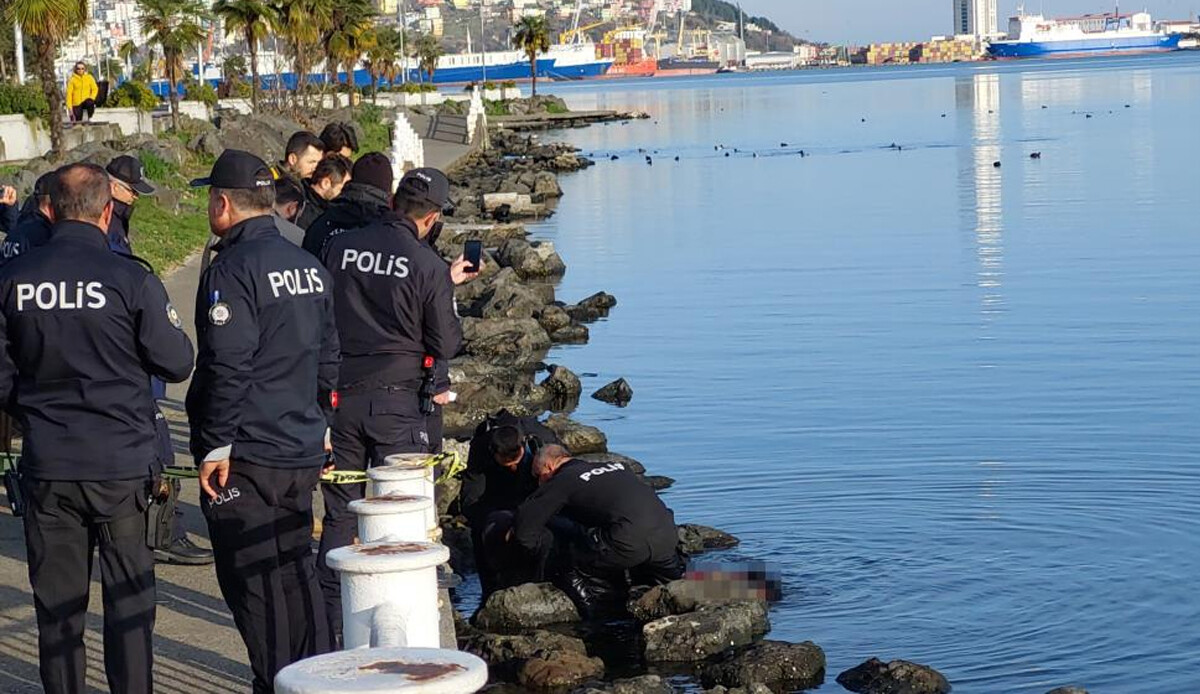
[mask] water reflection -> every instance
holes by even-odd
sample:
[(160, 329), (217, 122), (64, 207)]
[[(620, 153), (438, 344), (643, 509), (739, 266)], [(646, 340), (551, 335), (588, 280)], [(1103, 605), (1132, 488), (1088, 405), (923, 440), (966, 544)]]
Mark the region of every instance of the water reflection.
[(968, 129), (959, 140), (970, 144), (962, 148), (960, 159), (960, 214), (963, 228), (973, 230), (977, 260), (976, 285), (980, 290), (981, 340), (995, 339), (990, 332), (993, 322), (1004, 312), (1003, 283), (1003, 221), (1002, 168), (995, 165), (1001, 161), (1001, 105), (1000, 76), (995, 74), (976, 74), (957, 78), (955, 85), (956, 105), (959, 110), (961, 127)]

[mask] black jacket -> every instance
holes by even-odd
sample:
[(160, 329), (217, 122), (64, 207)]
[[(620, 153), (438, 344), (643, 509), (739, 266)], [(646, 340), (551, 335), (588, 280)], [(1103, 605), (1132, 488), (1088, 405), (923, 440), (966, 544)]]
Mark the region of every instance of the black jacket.
[(21, 471), (35, 479), (86, 481), (134, 479), (148, 476), (157, 463), (155, 408), (148, 385), (151, 375), (173, 383), (185, 380), (192, 371), (193, 349), (161, 282), (138, 261), (111, 253), (100, 228), (84, 222), (66, 221), (55, 226), (50, 242), (7, 263), (0, 272), (0, 341), (0, 401), (6, 402), (26, 432)]
[(331, 203), (314, 191), (310, 180), (298, 181), (303, 192), (305, 198), (303, 207), (295, 222), (301, 229), (306, 229), (310, 226), (327, 211)]
[(10, 234), (16, 227), (19, 222), (19, 216), (21, 207), (17, 204), (12, 205), (0, 204), (0, 227), (6, 234)]
[(325, 243), (332, 234), (363, 228), (383, 219), (394, 217), (387, 193), (373, 186), (352, 181), (343, 188), (342, 194), (332, 201), (320, 216), (310, 224), (298, 223), (301, 227), (306, 229), (303, 248), (319, 258)]
[(22, 216), (14, 229), (9, 232), (0, 246), (0, 265), (21, 254), (26, 253), (34, 248), (44, 245), (49, 241), (52, 227), (52, 223), (36, 206), (31, 213)]
[(129, 233), (128, 224), (132, 216), (133, 208), (129, 205), (113, 199), (113, 209), (107, 235), (108, 246), (112, 251), (128, 255), (132, 255), (131, 243), (129, 239)]
[(232, 445), (231, 458), (271, 467), (300, 468), (321, 465), (325, 459), (323, 444), (325, 430), (332, 418), (329, 394), (337, 383), (338, 341), (333, 319), (331, 278), (310, 255), (280, 237), (273, 217), (266, 215), (249, 219), (230, 230), (215, 247), (217, 255), (201, 279), (195, 311), (198, 347), (197, 367), (187, 397), (192, 452), (198, 462), (217, 449)]
[(515, 539), (522, 548), (533, 553), (540, 552), (550, 540), (546, 527), (553, 517), (560, 514), (586, 528), (598, 530), (601, 540), (618, 554), (645, 555), (666, 557), (675, 551), (678, 540), (672, 511), (664, 505), (652, 488), (640, 480), (623, 463), (594, 463), (577, 460), (571, 460), (561, 466), (554, 476), (544, 484), (519, 507), (514, 526)]
[[(480, 425), (471, 440), (466, 470), (462, 473), (459, 500), (461, 510), (471, 526), (481, 530), (488, 514), (497, 511), (514, 511), (539, 487), (532, 473), (532, 460), (535, 447), (558, 442), (557, 436), (534, 417), (519, 418), (503, 410)], [(512, 471), (497, 464), (491, 451), (491, 439), (493, 431), (502, 426), (516, 426), (526, 441), (525, 454), (517, 469)]]
[(333, 233), (325, 245), (321, 258), (333, 276), (338, 329), (342, 348), (343, 361), (339, 383), (341, 387), (385, 385), (418, 388), (424, 354), (447, 361), (458, 354), (462, 340), (461, 325), (454, 306), (454, 291), (448, 265), (437, 255), (417, 241), (416, 229), (410, 222), (390, 216), (353, 231)]

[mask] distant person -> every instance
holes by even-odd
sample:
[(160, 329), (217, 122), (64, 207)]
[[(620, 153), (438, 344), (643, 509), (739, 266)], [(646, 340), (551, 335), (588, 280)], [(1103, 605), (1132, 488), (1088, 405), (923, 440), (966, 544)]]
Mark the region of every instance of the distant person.
[(320, 138), (324, 144), (325, 153), (327, 157), (337, 154), (351, 160), (360, 148), (356, 131), (352, 125), (340, 122), (331, 122), (321, 131)]
[(0, 269), (0, 312), (5, 320), (0, 336), (0, 397), (24, 431), (24, 449), (18, 466), (27, 507), (24, 520), (29, 573), (38, 625), (39, 671), (45, 693), (78, 694), (88, 689), (85, 631), (95, 550), (99, 549), (99, 570), (103, 593), (104, 659), (109, 691), (127, 694), (147, 694), (152, 691), (153, 630), (156, 608), (153, 558), (146, 541), (148, 499), (158, 465), (153, 401), (147, 384), (152, 376), (179, 383), (192, 372), (193, 349), (161, 282), (139, 262), (110, 252), (104, 237), (112, 211), (108, 173), (93, 164), (72, 164), (61, 169), (51, 184), (53, 231), (48, 242), (35, 252), (23, 253)]
[(36, 180), (31, 194), (22, 208), (15, 228), (9, 232), (0, 248), (0, 265), (32, 249), (43, 245), (49, 240), (52, 226), (52, 208), (50, 194), (50, 188), (57, 171), (52, 171), (44, 174)]
[(466, 470), (461, 474), (460, 511), (470, 525), (478, 572), (484, 599), (495, 590), (524, 582), (529, 575), (512, 565), (512, 552), (503, 547), (503, 541), (513, 523), (517, 508), (539, 487), (533, 472), (534, 455), (545, 445), (558, 442), (558, 437), (535, 417), (517, 417), (504, 409), (487, 419), (477, 427), (471, 440)]
[(301, 181), (308, 180), (313, 174), (317, 165), (324, 156), (324, 143), (314, 134), (307, 131), (298, 131), (292, 135), (286, 143), (284, 159), (281, 163), (281, 170)]
[(532, 468), (541, 486), (518, 508), (511, 537), (532, 561), (544, 560), (556, 542), (566, 547), (570, 567), (560, 583), (584, 612), (591, 613), (619, 591), (627, 571), (634, 585), (656, 585), (682, 578), (685, 564), (678, 550), (678, 536), (673, 514), (654, 491), (622, 463), (596, 463), (573, 459), (564, 447), (550, 443), (536, 454)]
[(112, 250), (128, 255), (133, 255), (129, 226), (137, 200), (143, 195), (154, 195), (157, 191), (156, 186), (144, 176), (144, 166), (138, 158), (127, 155), (122, 155), (113, 159), (106, 168), (111, 180), (111, 193), (114, 203), (114, 207), (111, 224), (108, 233), (108, 243)]
[(99, 88), (93, 76), (88, 72), (87, 67), (83, 62), (78, 62), (74, 65), (73, 74), (68, 78), (66, 93), (66, 103), (74, 122), (88, 122), (94, 114)]
[(310, 179), (302, 182), (306, 205), (296, 219), (296, 224), (305, 230), (327, 210), (331, 202), (339, 197), (347, 184), (352, 178), (352, 170), (354, 165), (349, 159), (337, 154), (325, 158), (318, 163)]
[[(341, 233), (366, 227), (393, 216), (391, 210), (391, 191), (393, 183), (393, 174), (390, 160), (381, 153), (374, 152), (366, 154), (355, 163), (350, 175), (350, 181), (341, 189), (341, 194), (332, 200), (326, 210), (306, 228), (303, 247), (315, 256), (319, 256), (326, 241), (333, 232)], [(326, 159), (324, 163), (334, 161)]]

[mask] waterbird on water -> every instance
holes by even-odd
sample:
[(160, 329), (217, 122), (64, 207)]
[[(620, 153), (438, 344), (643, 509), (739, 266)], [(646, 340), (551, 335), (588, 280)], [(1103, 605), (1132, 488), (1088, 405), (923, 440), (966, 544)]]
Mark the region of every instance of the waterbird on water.
[(1000, 161), (996, 161), (994, 162), (993, 163), (993, 167), (996, 168), (1000, 168), (1002, 165)]
[(1041, 159), (1042, 155), (1041, 152), (1032, 152), (1030, 156), (1031, 159)]
[(789, 146), (788, 143), (784, 142), (782, 142), (779, 146), (785, 148)]
[(619, 160), (619, 156), (615, 155), (612, 155), (610, 159), (612, 161), (617, 161)]
[(679, 156), (675, 156), (674, 160), (677, 162), (681, 161)]

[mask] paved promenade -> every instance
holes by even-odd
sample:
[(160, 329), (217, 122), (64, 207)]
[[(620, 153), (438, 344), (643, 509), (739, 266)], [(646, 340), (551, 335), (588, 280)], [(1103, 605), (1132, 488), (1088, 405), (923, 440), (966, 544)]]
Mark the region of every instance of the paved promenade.
[[(158, 608), (155, 635), (155, 688), (161, 694), (221, 694), (250, 691), (250, 674), (244, 647), (219, 592), (213, 567), (157, 566)], [(0, 692), (7, 694), (34, 694), (42, 692), (39, 678), (33, 598), (28, 579), (22, 522), (8, 513), (6, 504), (0, 514)], [(86, 635), (89, 692), (108, 692), (103, 669), (101, 594), (98, 569), (94, 569)], [(194, 339), (193, 317), (200, 256), (197, 252), (165, 279), (166, 288), (187, 329)], [(163, 408), (170, 420), (178, 464), (192, 465), (187, 453), (187, 427), (182, 405), (187, 383), (168, 387), (168, 407)], [(186, 480), (181, 494), (185, 525), (194, 542), (209, 547), (204, 521), (198, 506), (199, 488), (195, 480)], [(468, 146), (427, 140), (425, 153), (427, 165), (444, 169), (471, 151)], [(114, 452), (96, 451), (97, 456)]]

